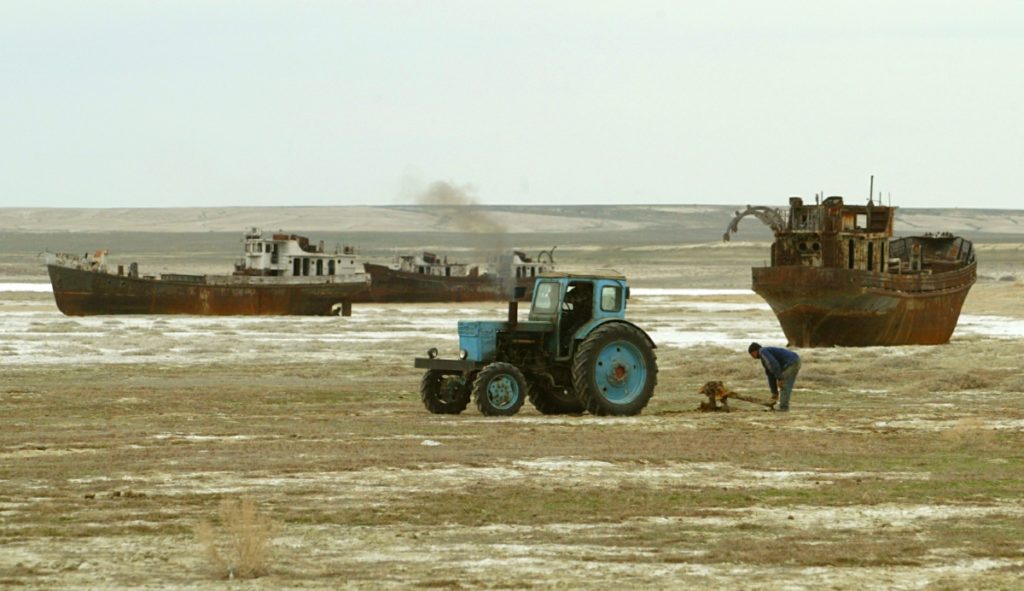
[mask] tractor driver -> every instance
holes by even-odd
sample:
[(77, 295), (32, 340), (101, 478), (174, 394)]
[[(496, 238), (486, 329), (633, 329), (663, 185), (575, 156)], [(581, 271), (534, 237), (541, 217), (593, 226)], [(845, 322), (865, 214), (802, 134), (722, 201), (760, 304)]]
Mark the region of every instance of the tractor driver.
[(561, 337), (560, 341), (564, 350), (568, 350), (573, 334), (590, 319), (592, 310), (593, 288), (592, 284), (588, 282), (574, 283), (569, 285), (563, 305), (563, 309), (561, 321)]

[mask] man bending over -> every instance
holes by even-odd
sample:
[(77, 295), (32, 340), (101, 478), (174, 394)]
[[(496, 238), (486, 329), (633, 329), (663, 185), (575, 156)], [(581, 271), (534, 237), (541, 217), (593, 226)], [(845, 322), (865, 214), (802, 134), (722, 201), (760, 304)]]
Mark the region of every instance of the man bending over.
[(785, 348), (775, 347), (763, 347), (754, 341), (748, 348), (748, 352), (752, 358), (760, 360), (764, 368), (772, 394), (772, 402), (778, 402), (778, 410), (784, 412), (789, 411), (789, 404), (793, 387), (801, 366), (801, 361), (798, 354)]

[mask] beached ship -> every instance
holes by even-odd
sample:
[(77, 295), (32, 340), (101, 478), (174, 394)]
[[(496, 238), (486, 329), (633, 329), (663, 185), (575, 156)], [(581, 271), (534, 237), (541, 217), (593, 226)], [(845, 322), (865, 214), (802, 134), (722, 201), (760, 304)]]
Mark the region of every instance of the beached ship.
[(771, 227), (774, 233), (770, 266), (752, 268), (752, 289), (771, 305), (791, 346), (806, 347), (853, 346), (930, 345), (948, 342), (957, 324), (962, 305), (976, 279), (976, 264), (972, 242), (948, 233), (893, 238), (894, 208), (871, 202), (860, 206), (846, 205), (841, 197), (829, 197), (810, 206), (797, 196), (792, 198), (787, 216), (772, 208), (757, 206), (736, 214), (725, 235), (725, 240), (737, 230), (740, 219), (752, 215)]
[(553, 249), (540, 251), (536, 258), (529, 257), (521, 251), (495, 257), (484, 266), (451, 261), (447, 258), (429, 252), (413, 255), (400, 255), (389, 265), (366, 263), (365, 268), (371, 279), (369, 291), (356, 297), (355, 302), (461, 302), (527, 300), (531, 297), (534, 280), (541, 273), (554, 271)]
[(127, 269), (121, 264), (114, 273), (107, 267), (106, 250), (80, 256), (62, 253), (47, 253), (47, 266), (57, 306), (66, 315), (138, 314), (256, 315), (350, 315), (352, 301), (369, 291), (369, 278), (352, 249), (346, 247), (327, 252), (322, 241), (313, 246), (306, 237), (293, 234), (275, 233), (266, 234), (254, 227), (245, 234), (243, 258), (237, 262), (232, 275), (198, 275), (178, 274), (140, 275), (137, 264), (132, 262)]
[(108, 270), (107, 250), (83, 255), (47, 253), (47, 265), (57, 306), (66, 315), (141, 314), (254, 315), (350, 315), (352, 303), (377, 302), (398, 303), (504, 301), (530, 298), (535, 276), (554, 270), (553, 249), (541, 251), (535, 259), (520, 251), (494, 257), (482, 266), (455, 262), (428, 252), (416, 255), (400, 255), (389, 265), (359, 262), (353, 247), (340, 247), (329, 253), (322, 242), (314, 246), (305, 236), (281, 233), (265, 233), (254, 227), (245, 233), (243, 258), (236, 263), (232, 275), (200, 275), (180, 274), (140, 275), (137, 263)]

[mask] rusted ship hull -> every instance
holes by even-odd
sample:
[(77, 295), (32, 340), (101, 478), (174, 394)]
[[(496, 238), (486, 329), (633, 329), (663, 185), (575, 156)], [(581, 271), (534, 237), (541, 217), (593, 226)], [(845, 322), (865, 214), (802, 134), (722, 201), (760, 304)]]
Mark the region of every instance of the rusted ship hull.
[(264, 315), (336, 315), (350, 310), (352, 301), (369, 289), (365, 282), (330, 282), (326, 279), (319, 283), (260, 283), (246, 277), (224, 277), (221, 283), (206, 277), (196, 276), (191, 280), (161, 279), (110, 274), (52, 264), (47, 266), (57, 306), (64, 314), (74, 316), (120, 314)]
[(976, 278), (976, 264), (972, 262), (964, 267), (944, 273), (905, 275), (846, 269), (799, 266), (753, 268), (753, 290), (766, 300), (777, 316), (790, 345), (803, 347), (928, 345), (947, 343), (955, 329), (963, 303)]
[(507, 301), (513, 298), (517, 286), (522, 287), (520, 299), (530, 299), (534, 278), (514, 279), (504, 279), (495, 275), (487, 274), (464, 276), (449, 276), (424, 274), (392, 269), (383, 265), (367, 263), (363, 266), (370, 277), (370, 289), (364, 293), (356, 296), (353, 301), (357, 303), (373, 302), (378, 303), (435, 303), (458, 302)]

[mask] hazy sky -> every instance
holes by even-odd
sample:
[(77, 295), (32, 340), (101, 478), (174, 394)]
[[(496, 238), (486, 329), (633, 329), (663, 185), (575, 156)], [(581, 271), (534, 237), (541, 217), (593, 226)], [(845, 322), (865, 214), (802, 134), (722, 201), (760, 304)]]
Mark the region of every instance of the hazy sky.
[(0, 4), (0, 206), (390, 205), (410, 202), (433, 181), (446, 180), (485, 204), (668, 203), (784, 204), (789, 195), (839, 194), (866, 200), (869, 175), (876, 175), (876, 189), (903, 207), (1024, 207), (1024, 0), (644, 2), (335, 1), (9, 1)]

